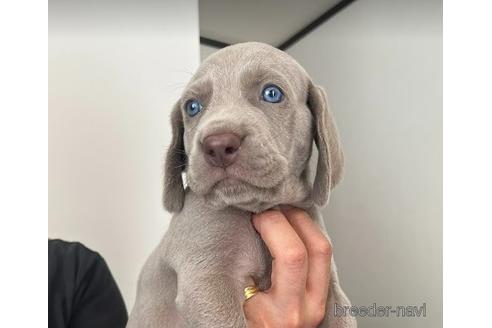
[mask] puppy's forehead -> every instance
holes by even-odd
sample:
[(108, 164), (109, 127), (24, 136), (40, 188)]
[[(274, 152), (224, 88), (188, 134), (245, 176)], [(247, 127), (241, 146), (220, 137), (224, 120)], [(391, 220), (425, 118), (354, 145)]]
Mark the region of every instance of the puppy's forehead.
[(266, 44), (255, 42), (247, 42), (238, 44), (221, 49), (209, 57), (202, 64), (194, 76), (191, 82), (205, 78), (211, 79), (214, 84), (217, 83), (228, 85), (234, 84), (247, 76), (257, 75), (280, 74), (293, 85), (301, 88), (306, 85), (309, 78), (304, 69), (291, 57), (287, 53)]

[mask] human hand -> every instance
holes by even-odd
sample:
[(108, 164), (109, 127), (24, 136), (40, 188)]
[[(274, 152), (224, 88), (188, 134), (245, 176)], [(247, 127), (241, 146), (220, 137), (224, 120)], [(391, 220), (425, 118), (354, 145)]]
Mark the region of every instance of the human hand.
[(291, 207), (282, 207), (281, 211), (275, 210), (269, 210), (253, 216), (252, 223), (268, 247), (273, 258), (271, 283), (271, 289), (264, 291), (260, 291), (244, 303), (243, 307), (248, 326), (252, 328), (269, 327), (316, 327), (323, 321), (330, 279), (331, 245), (315, 223), (306, 212), (300, 209)]

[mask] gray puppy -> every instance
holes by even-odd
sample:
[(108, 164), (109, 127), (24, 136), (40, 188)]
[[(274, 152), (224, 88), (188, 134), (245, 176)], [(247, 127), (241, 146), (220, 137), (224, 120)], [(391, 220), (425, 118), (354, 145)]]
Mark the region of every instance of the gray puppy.
[[(166, 157), (164, 187), (164, 207), (175, 214), (163, 239), (144, 265), (139, 278), (136, 301), (127, 327), (245, 327), (246, 323), (242, 309), (244, 287), (251, 284), (251, 277), (261, 290), (269, 289), (271, 272), (271, 257), (263, 242), (252, 226), (251, 215), (282, 204), (288, 204), (306, 209), (326, 235), (324, 224), (317, 207), (327, 204), (330, 191), (341, 179), (343, 166), (343, 155), (336, 127), (323, 90), (314, 84), (303, 68), (287, 54), (266, 44), (256, 43), (243, 43), (225, 48), (212, 55), (200, 66), (172, 111), (173, 140)], [(349, 306), (349, 301), (340, 287), (335, 266), (332, 261), (330, 287), (323, 327), (357, 327), (352, 316), (334, 316), (334, 304)], [(308, 166), (312, 151), (313, 139), (318, 149), (318, 159), (314, 183), (310, 182)], [(186, 172), (187, 188), (183, 185), (182, 172)]]

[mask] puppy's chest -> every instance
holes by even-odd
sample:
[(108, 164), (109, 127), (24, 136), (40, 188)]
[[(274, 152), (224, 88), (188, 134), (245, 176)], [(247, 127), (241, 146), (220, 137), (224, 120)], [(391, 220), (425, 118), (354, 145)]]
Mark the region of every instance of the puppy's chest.
[(168, 244), (166, 255), (177, 271), (182, 271), (179, 269), (193, 268), (193, 271), (200, 270), (206, 273), (226, 273), (240, 280), (246, 276), (261, 276), (268, 273), (270, 256), (261, 239), (251, 224), (251, 213), (231, 208), (220, 210), (215, 210), (207, 206), (196, 199), (192, 201), (187, 201), (182, 211), (173, 218), (166, 237)]

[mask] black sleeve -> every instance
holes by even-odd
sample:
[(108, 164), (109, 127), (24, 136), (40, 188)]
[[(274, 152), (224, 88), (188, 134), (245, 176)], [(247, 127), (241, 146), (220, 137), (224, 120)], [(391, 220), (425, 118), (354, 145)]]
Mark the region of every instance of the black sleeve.
[(81, 328), (85, 327), (98, 328), (124, 328), (127, 321), (127, 312), (120, 292), (113, 278), (105, 261), (99, 254), (88, 249), (80, 243), (71, 243), (59, 240), (49, 240), (48, 244), (49, 278), (48, 284), (49, 322), (49, 328)]

